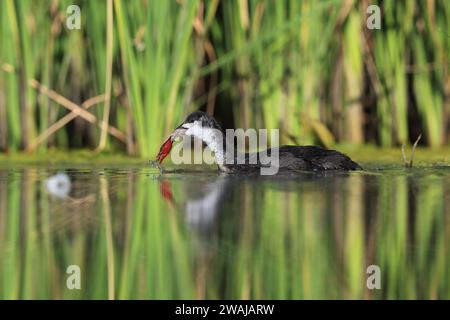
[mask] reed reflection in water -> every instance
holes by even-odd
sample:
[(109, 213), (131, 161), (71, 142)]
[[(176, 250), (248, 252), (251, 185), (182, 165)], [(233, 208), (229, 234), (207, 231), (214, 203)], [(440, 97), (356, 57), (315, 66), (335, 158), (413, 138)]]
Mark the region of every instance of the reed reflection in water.
[[(289, 176), (260, 178), (219, 175), (215, 172), (160, 174), (143, 167), (80, 168), (61, 168), (26, 167), (0, 169), (0, 299), (7, 299), (205, 299), (315, 299), (320, 298), (345, 299), (450, 298), (450, 197), (450, 171), (448, 167), (404, 169), (388, 167), (363, 173)], [(55, 197), (47, 192), (45, 180), (59, 172), (65, 172), (72, 182), (71, 191), (66, 198)], [(381, 271), (381, 290), (369, 290), (366, 285), (368, 265), (378, 265)], [(81, 272), (81, 290), (69, 290), (66, 285), (69, 265), (79, 265)]]

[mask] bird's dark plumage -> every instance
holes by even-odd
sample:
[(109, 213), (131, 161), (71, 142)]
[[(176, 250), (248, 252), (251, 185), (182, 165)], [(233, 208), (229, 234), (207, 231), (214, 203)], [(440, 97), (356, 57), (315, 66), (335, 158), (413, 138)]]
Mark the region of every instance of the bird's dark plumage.
[[(282, 170), (305, 171), (317, 171), (340, 170), (348, 171), (349, 170), (358, 170), (362, 169), (359, 165), (344, 154), (334, 150), (325, 149), (317, 146), (296, 146), (286, 145), (278, 148), (279, 158), (279, 169)], [(273, 148), (257, 153), (245, 153), (246, 163), (244, 164), (238, 164), (235, 160), (235, 164), (227, 165), (230, 171), (230, 172), (241, 173), (248, 171), (253, 171), (262, 167), (265, 166), (260, 159), (266, 154), (270, 157), (275, 148)], [(251, 164), (249, 159), (253, 159), (257, 156), (257, 160), (255, 164)]]
[[(309, 171), (345, 170), (358, 170), (362, 169), (357, 163), (344, 154), (334, 150), (325, 149), (317, 146), (299, 146), (285, 145), (277, 148), (279, 155), (279, 170)], [(260, 161), (261, 157), (267, 154), (270, 158), (271, 153), (276, 151), (274, 148), (256, 153), (245, 153), (245, 164), (240, 164), (236, 161), (232, 164), (224, 164), (229, 172), (244, 172), (253, 171), (264, 166), (264, 161)], [(213, 128), (223, 131), (220, 125), (214, 118), (203, 112), (198, 111), (189, 115), (183, 123), (193, 123), (196, 121), (201, 121), (202, 126), (206, 128)], [(252, 163), (249, 159), (258, 159)], [(226, 145), (224, 140), (224, 146)]]
[(210, 128), (217, 129), (223, 132), (223, 130), (219, 123), (212, 117), (207, 114), (207, 113), (201, 111), (197, 111), (192, 113), (185, 119), (184, 123), (192, 123), (196, 121), (201, 121), (202, 126), (206, 128)]

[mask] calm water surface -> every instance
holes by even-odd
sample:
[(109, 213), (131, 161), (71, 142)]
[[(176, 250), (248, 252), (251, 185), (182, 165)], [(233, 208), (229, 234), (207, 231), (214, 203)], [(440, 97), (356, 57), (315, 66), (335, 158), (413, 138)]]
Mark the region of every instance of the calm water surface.
[[(147, 166), (61, 167), (17, 166), (0, 168), (0, 299), (30, 298), (47, 299), (135, 299), (222, 299), (311, 299), (321, 298), (344, 299), (450, 298), (450, 166), (420, 167), (408, 170), (398, 166), (375, 167), (367, 164), (365, 172), (266, 177), (225, 176), (212, 171), (161, 174)], [(48, 193), (45, 180), (58, 172), (65, 172), (71, 178), (72, 186), (68, 197), (58, 197)], [(379, 266), (381, 289), (368, 290), (367, 285), (369, 265)], [(67, 281), (73, 281), (66, 269), (72, 265), (79, 266), (81, 288), (72, 290), (67, 287)]]

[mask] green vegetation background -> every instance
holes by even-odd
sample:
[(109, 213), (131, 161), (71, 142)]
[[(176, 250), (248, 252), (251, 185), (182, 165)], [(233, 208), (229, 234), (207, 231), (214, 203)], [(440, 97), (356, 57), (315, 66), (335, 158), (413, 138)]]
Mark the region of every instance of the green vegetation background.
[[(300, 144), (316, 143), (331, 147), (335, 144), (397, 147), (404, 143), (413, 142), (422, 133), (421, 145), (437, 148), (448, 144), (450, 133), (450, 78), (449, 67), (450, 1), (423, 1), (281, 0), (222, 0), (140, 1), (5, 0), (0, 2), (0, 152), (25, 151), (47, 155), (47, 149), (87, 149), (147, 157), (154, 157), (163, 139), (188, 113), (199, 108), (215, 115), (228, 127), (281, 128), (281, 143)], [(369, 30), (366, 25), (369, 4), (379, 4), (382, 29)], [(66, 10), (73, 3), (81, 8), (81, 29), (69, 30), (65, 24), (73, 13)]]

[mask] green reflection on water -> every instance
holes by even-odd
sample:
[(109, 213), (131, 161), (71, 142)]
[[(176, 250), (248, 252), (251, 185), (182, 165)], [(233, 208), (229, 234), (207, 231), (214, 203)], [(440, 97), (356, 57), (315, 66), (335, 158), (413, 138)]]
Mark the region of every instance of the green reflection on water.
[[(344, 299), (450, 298), (450, 196), (450, 170), (448, 166), (415, 168), (410, 170), (389, 166), (380, 169), (370, 168), (365, 173), (307, 174), (295, 176), (257, 178), (219, 175), (212, 172), (158, 175), (152, 169), (137, 166), (100, 168), (51, 168), (27, 166), (0, 170), (0, 298), (101, 299), (179, 299), (227, 298), (232, 299), (288, 299), (321, 298)], [(70, 197), (61, 200), (47, 193), (45, 179), (59, 171), (67, 172), (73, 182)], [(81, 269), (81, 290), (69, 290), (66, 285), (68, 265), (78, 265)], [(381, 268), (381, 290), (368, 290), (366, 268), (373, 264)]]

